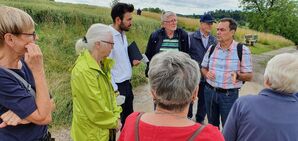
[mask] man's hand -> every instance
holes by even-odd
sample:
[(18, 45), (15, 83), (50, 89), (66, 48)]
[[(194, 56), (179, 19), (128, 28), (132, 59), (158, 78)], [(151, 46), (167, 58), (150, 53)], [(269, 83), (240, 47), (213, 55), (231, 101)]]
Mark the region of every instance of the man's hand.
[(232, 79), (232, 83), (235, 83), (233, 84), (237, 83), (237, 73), (236, 72), (232, 72), (231, 75)]
[(210, 71), (208, 71), (206, 75), (206, 78), (210, 80), (215, 80), (215, 74)]
[(139, 65), (141, 61), (139, 60), (133, 60), (133, 66), (135, 66)]

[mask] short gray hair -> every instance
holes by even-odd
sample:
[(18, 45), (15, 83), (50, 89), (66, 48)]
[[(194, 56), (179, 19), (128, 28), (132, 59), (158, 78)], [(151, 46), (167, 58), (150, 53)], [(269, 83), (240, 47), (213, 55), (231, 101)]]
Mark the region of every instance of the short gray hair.
[(154, 56), (150, 63), (150, 69), (148, 73), (149, 78), (150, 88), (155, 94), (155, 101), (157, 105), (164, 109), (170, 110), (181, 111), (192, 101), (192, 95), (199, 83), (200, 77), (200, 70), (197, 62), (191, 59), (189, 55), (185, 53), (181, 52), (167, 51), (169, 52), (162, 52)]
[(167, 20), (170, 16), (176, 16), (176, 13), (169, 11), (165, 11), (167, 12), (163, 12), (161, 16), (161, 22), (163, 22)]
[(298, 72), (298, 54), (282, 53), (284, 54), (281, 54), (277, 55), (270, 60), (267, 64), (264, 75), (264, 79), (269, 81), (272, 85), (270, 87), (274, 90), (278, 91), (292, 94), (293, 93), (298, 92), (298, 78), (297, 80)]
[(112, 34), (111, 32), (111, 28), (104, 24), (99, 23), (91, 25), (86, 34), (84, 37), (78, 40), (77, 41), (75, 47), (77, 55), (78, 54), (79, 54), (85, 49), (89, 49), (87, 50), (92, 51), (94, 46), (95, 46), (95, 43), (101, 40), (105, 40), (109, 37), (107, 37), (108, 34)]

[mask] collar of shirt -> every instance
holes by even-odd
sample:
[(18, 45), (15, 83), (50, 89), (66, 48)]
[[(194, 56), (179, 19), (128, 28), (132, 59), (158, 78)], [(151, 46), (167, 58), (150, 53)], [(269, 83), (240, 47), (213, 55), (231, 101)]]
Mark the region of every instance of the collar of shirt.
[(281, 100), (285, 101), (296, 102), (298, 101), (298, 97), (293, 94), (281, 92), (275, 91), (271, 89), (266, 89), (268, 88), (264, 89), (258, 94), (270, 97)]
[(164, 32), (166, 36), (165, 35), (165, 39), (178, 39), (179, 36), (177, 30), (175, 30), (173, 34), (173, 37), (171, 38), (168, 38), (170, 37), (166, 34), (165, 30)]
[(209, 39), (210, 34), (209, 32), (207, 36), (205, 36), (203, 32), (202, 33), (200, 29), (201, 38), (204, 39), (202, 38)]
[(111, 24), (110, 26), (113, 36), (121, 35), (124, 34), (124, 31), (120, 32), (115, 29)]
[(230, 48), (225, 49), (220, 46), (220, 43), (218, 43), (216, 47), (223, 50), (230, 51), (234, 48), (236, 48), (238, 43), (234, 40), (233, 40), (230, 46), (228, 47)]

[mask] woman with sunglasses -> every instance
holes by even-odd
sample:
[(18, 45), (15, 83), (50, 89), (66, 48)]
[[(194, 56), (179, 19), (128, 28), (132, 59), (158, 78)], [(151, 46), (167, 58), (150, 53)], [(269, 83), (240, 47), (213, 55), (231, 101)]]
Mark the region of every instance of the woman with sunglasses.
[(32, 18), (25, 12), (16, 8), (4, 6), (0, 6), (0, 84), (0, 140), (7, 141), (33, 141), (37, 140), (42, 141), (50, 139), (50, 136), (47, 130), (47, 126), (52, 120), (51, 114), (55, 104), (50, 100), (49, 91), (47, 86), (43, 62), (43, 58), (42, 53), (39, 47), (35, 42), (38, 38), (35, 33), (35, 24)]

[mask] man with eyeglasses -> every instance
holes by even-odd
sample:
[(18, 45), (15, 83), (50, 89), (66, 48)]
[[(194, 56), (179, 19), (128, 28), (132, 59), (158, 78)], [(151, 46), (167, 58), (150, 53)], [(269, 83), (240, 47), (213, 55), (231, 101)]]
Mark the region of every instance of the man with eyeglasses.
[[(189, 38), (190, 44), (190, 49), (189, 53), (191, 57), (191, 58), (197, 61), (200, 67), (201, 67), (201, 63), (206, 52), (208, 48), (212, 45), (216, 45), (216, 38), (210, 34), (212, 27), (212, 26), (215, 21), (215, 19), (209, 14), (205, 14), (200, 17), (200, 29), (194, 32), (189, 35), (190, 39)], [(196, 121), (202, 124), (204, 120), (206, 115), (205, 101), (204, 98), (204, 88), (206, 81), (204, 77), (201, 77), (200, 83), (199, 85), (198, 100), (196, 116)], [(189, 117), (192, 117), (192, 104), (189, 109)]]
[[(166, 11), (168, 12), (164, 12), (161, 16), (161, 22), (162, 28), (155, 31), (151, 34), (148, 42), (145, 54), (148, 57), (149, 61), (151, 60), (154, 55), (160, 52), (167, 51), (181, 51), (187, 53), (189, 52), (189, 49), (188, 36), (187, 32), (180, 28), (177, 28), (177, 17), (175, 13), (170, 11)], [(149, 63), (148, 61), (148, 63), (145, 72), (146, 77), (148, 77)]]
[[(121, 123), (124, 125), (126, 117), (133, 112), (133, 102), (134, 96), (132, 90), (132, 86), (130, 82), (132, 75), (132, 67), (129, 59), (128, 52), (128, 45), (127, 38), (124, 31), (129, 31), (132, 24), (132, 13), (134, 10), (134, 6), (130, 4), (122, 3), (118, 3), (112, 8), (111, 15), (113, 23), (110, 27), (113, 35), (114, 47), (109, 56), (111, 58), (115, 61), (114, 65), (111, 72), (112, 76), (112, 82), (115, 93), (119, 91), (120, 95), (125, 96), (125, 100), (123, 104), (122, 103)], [(141, 62), (138, 60), (133, 60), (132, 64), (135, 66)]]

